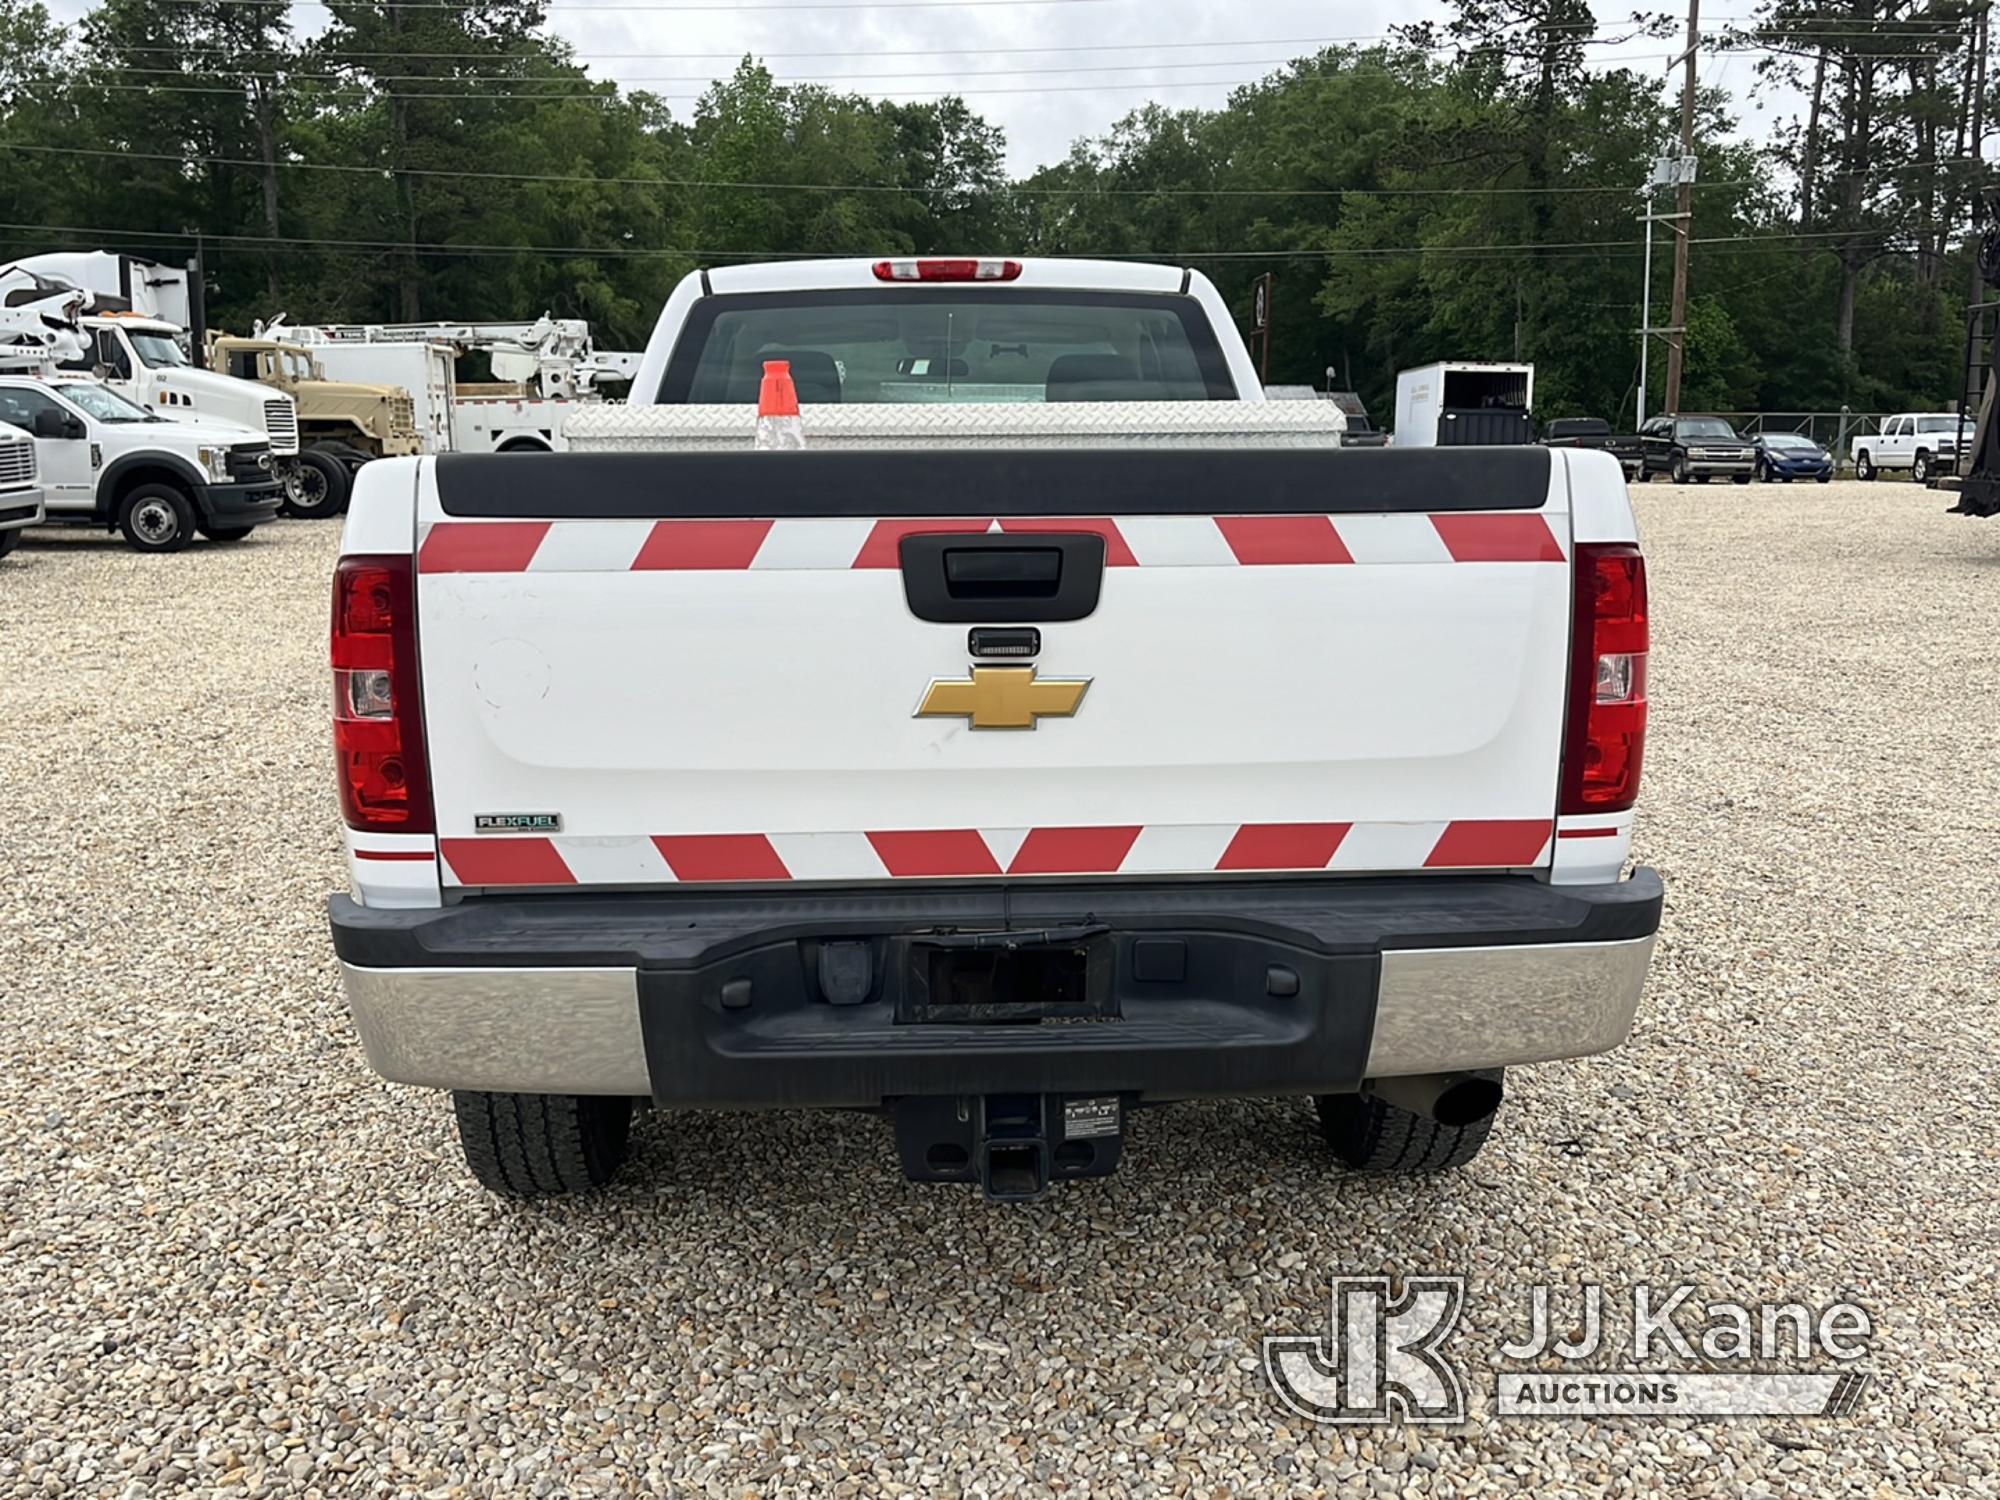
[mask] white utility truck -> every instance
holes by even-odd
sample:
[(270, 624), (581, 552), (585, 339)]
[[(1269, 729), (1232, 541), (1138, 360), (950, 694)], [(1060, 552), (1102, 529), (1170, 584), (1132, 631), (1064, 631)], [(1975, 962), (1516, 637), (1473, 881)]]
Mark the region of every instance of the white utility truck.
[(284, 492), (273, 475), (269, 446), (263, 431), (225, 422), (172, 420), (140, 408), (102, 382), (57, 372), (48, 377), (0, 373), (0, 420), (34, 435), (47, 522), (118, 530), (132, 549), (152, 553), (179, 552), (199, 533), (213, 541), (237, 541), (278, 514)]
[(81, 325), (89, 344), (61, 362), (66, 373), (97, 378), (141, 407), (169, 419), (199, 418), (260, 430), (269, 446), (273, 472), (289, 497), (304, 502), (323, 485), (345, 485), (346, 470), (327, 454), (301, 455), (296, 405), (291, 397), (268, 386), (201, 368), (195, 355), (203, 346), (200, 282), (191, 271), (117, 253), (100, 251), (29, 256), (0, 268), (0, 294), (8, 295), (39, 285), (67, 285), (83, 292), (86, 299)]
[[(601, 402), (605, 388), (631, 379), (640, 356), (595, 350), (587, 321), (545, 316), (532, 322), (428, 323), (393, 325), (285, 325), (277, 336), (311, 349), (330, 371), (341, 371), (347, 378), (388, 379), (396, 359), (406, 380), (415, 374), (405, 350), (422, 348), (426, 361), (445, 361), (444, 381), (425, 371), (426, 385), (442, 385), (447, 395), (442, 428), (433, 422), (435, 451), (490, 452), (552, 452), (563, 447), (563, 419), (578, 407)], [(471, 384), (456, 379), (456, 360), (471, 354), (484, 355), (495, 380)]]
[[(82, 299), (74, 293), (51, 287), (39, 298), (18, 288), (10, 305), (0, 305), (0, 374), (48, 368), (54, 358), (83, 346), (76, 326)], [(29, 430), (0, 421), (0, 558), (16, 549), (24, 531), (44, 520), (44, 500), (35, 438)]]
[(1410, 447), (1524, 444), (1533, 442), (1533, 364), (1441, 362), (1399, 372), (1397, 377), (1395, 423), (1392, 440), (1395, 446)]
[(0, 558), (16, 549), (24, 530), (42, 522), (44, 511), (34, 440), (30, 433), (0, 421)]
[[(570, 451), (531, 463), (470, 454), (371, 463), (358, 477), (333, 586), (334, 736), (351, 892), (331, 898), (332, 936), (365, 1055), (390, 1080), (451, 1089), (468, 1165), (490, 1189), (526, 1197), (602, 1185), (623, 1159), (631, 1108), (865, 1107), (889, 1116), (904, 1173), (1018, 1199), (1115, 1168), (1134, 1108), (1198, 1096), (1310, 1095), (1335, 1154), (1355, 1168), (1424, 1171), (1467, 1161), (1489, 1133), (1506, 1067), (1605, 1051), (1631, 1028), (1661, 913), (1660, 877), (1625, 869), (1643, 751), (1648, 633), (1644, 567), (1622, 473), (1607, 455), (1524, 446), (1456, 451), (1346, 450), (1333, 403), (1268, 402), (1215, 288), (1190, 270), (1123, 263), (931, 258), (728, 267), (688, 277), (668, 300), (626, 406), (575, 418)], [(780, 455), (751, 446), (760, 379), (789, 362), (807, 447)]]

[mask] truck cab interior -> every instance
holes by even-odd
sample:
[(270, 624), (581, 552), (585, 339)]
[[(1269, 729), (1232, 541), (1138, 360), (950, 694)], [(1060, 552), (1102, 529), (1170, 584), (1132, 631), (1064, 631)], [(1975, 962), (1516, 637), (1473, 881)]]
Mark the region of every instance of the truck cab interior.
[(672, 404), (730, 404), (755, 401), (766, 360), (789, 360), (800, 401), (811, 404), (1219, 400), (1236, 396), (1219, 345), (1200, 308), (1189, 298), (978, 288), (898, 288), (722, 296), (696, 308), (669, 363), (660, 398)]

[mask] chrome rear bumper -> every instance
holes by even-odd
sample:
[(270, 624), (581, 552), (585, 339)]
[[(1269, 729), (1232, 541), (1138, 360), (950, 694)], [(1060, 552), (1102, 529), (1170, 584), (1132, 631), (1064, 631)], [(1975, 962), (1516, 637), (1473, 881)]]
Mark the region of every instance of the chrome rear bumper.
[[(346, 993), (366, 1056), (377, 1073), (398, 1083), (525, 1093), (655, 1095), (674, 1103), (679, 1088), (650, 1069), (636, 967), (365, 967), (342, 962)], [(1371, 1035), (1353, 1070), (1358, 1079), (1516, 1065), (1599, 1053), (1619, 1045), (1631, 1030), (1655, 939), (1649, 935), (1613, 941), (1393, 950), (1382, 954)], [(1281, 1077), (1263, 1081), (1268, 1092), (1311, 1092), (1326, 1080), (1302, 1074), (1293, 1086)], [(1116, 1047), (1092, 1049), (1116, 1072)]]

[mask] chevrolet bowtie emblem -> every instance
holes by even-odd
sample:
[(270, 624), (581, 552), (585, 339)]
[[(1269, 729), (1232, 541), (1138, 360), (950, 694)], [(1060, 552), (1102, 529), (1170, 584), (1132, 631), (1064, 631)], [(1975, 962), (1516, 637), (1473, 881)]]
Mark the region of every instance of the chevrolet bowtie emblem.
[(933, 679), (915, 713), (919, 717), (966, 717), (973, 729), (1034, 729), (1039, 717), (1069, 717), (1074, 715), (1090, 683), (1090, 679), (1037, 679), (1035, 667), (973, 667), (967, 679)]

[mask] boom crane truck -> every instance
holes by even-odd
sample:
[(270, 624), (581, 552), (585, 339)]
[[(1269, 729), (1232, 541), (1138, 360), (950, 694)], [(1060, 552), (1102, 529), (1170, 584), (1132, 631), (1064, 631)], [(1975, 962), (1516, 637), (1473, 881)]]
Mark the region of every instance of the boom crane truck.
[(601, 400), (606, 386), (630, 380), (638, 367), (640, 355), (596, 350), (588, 322), (544, 316), (529, 322), (487, 322), (285, 326), (280, 318), (260, 332), (308, 349), (333, 372), (352, 378), (372, 378), (376, 368), (363, 352), (417, 344), (448, 348), (454, 360), (472, 353), (485, 354), (495, 379), (489, 382), (452, 382), (450, 447), (465, 452), (548, 452), (563, 447), (561, 419), (573, 405)]

